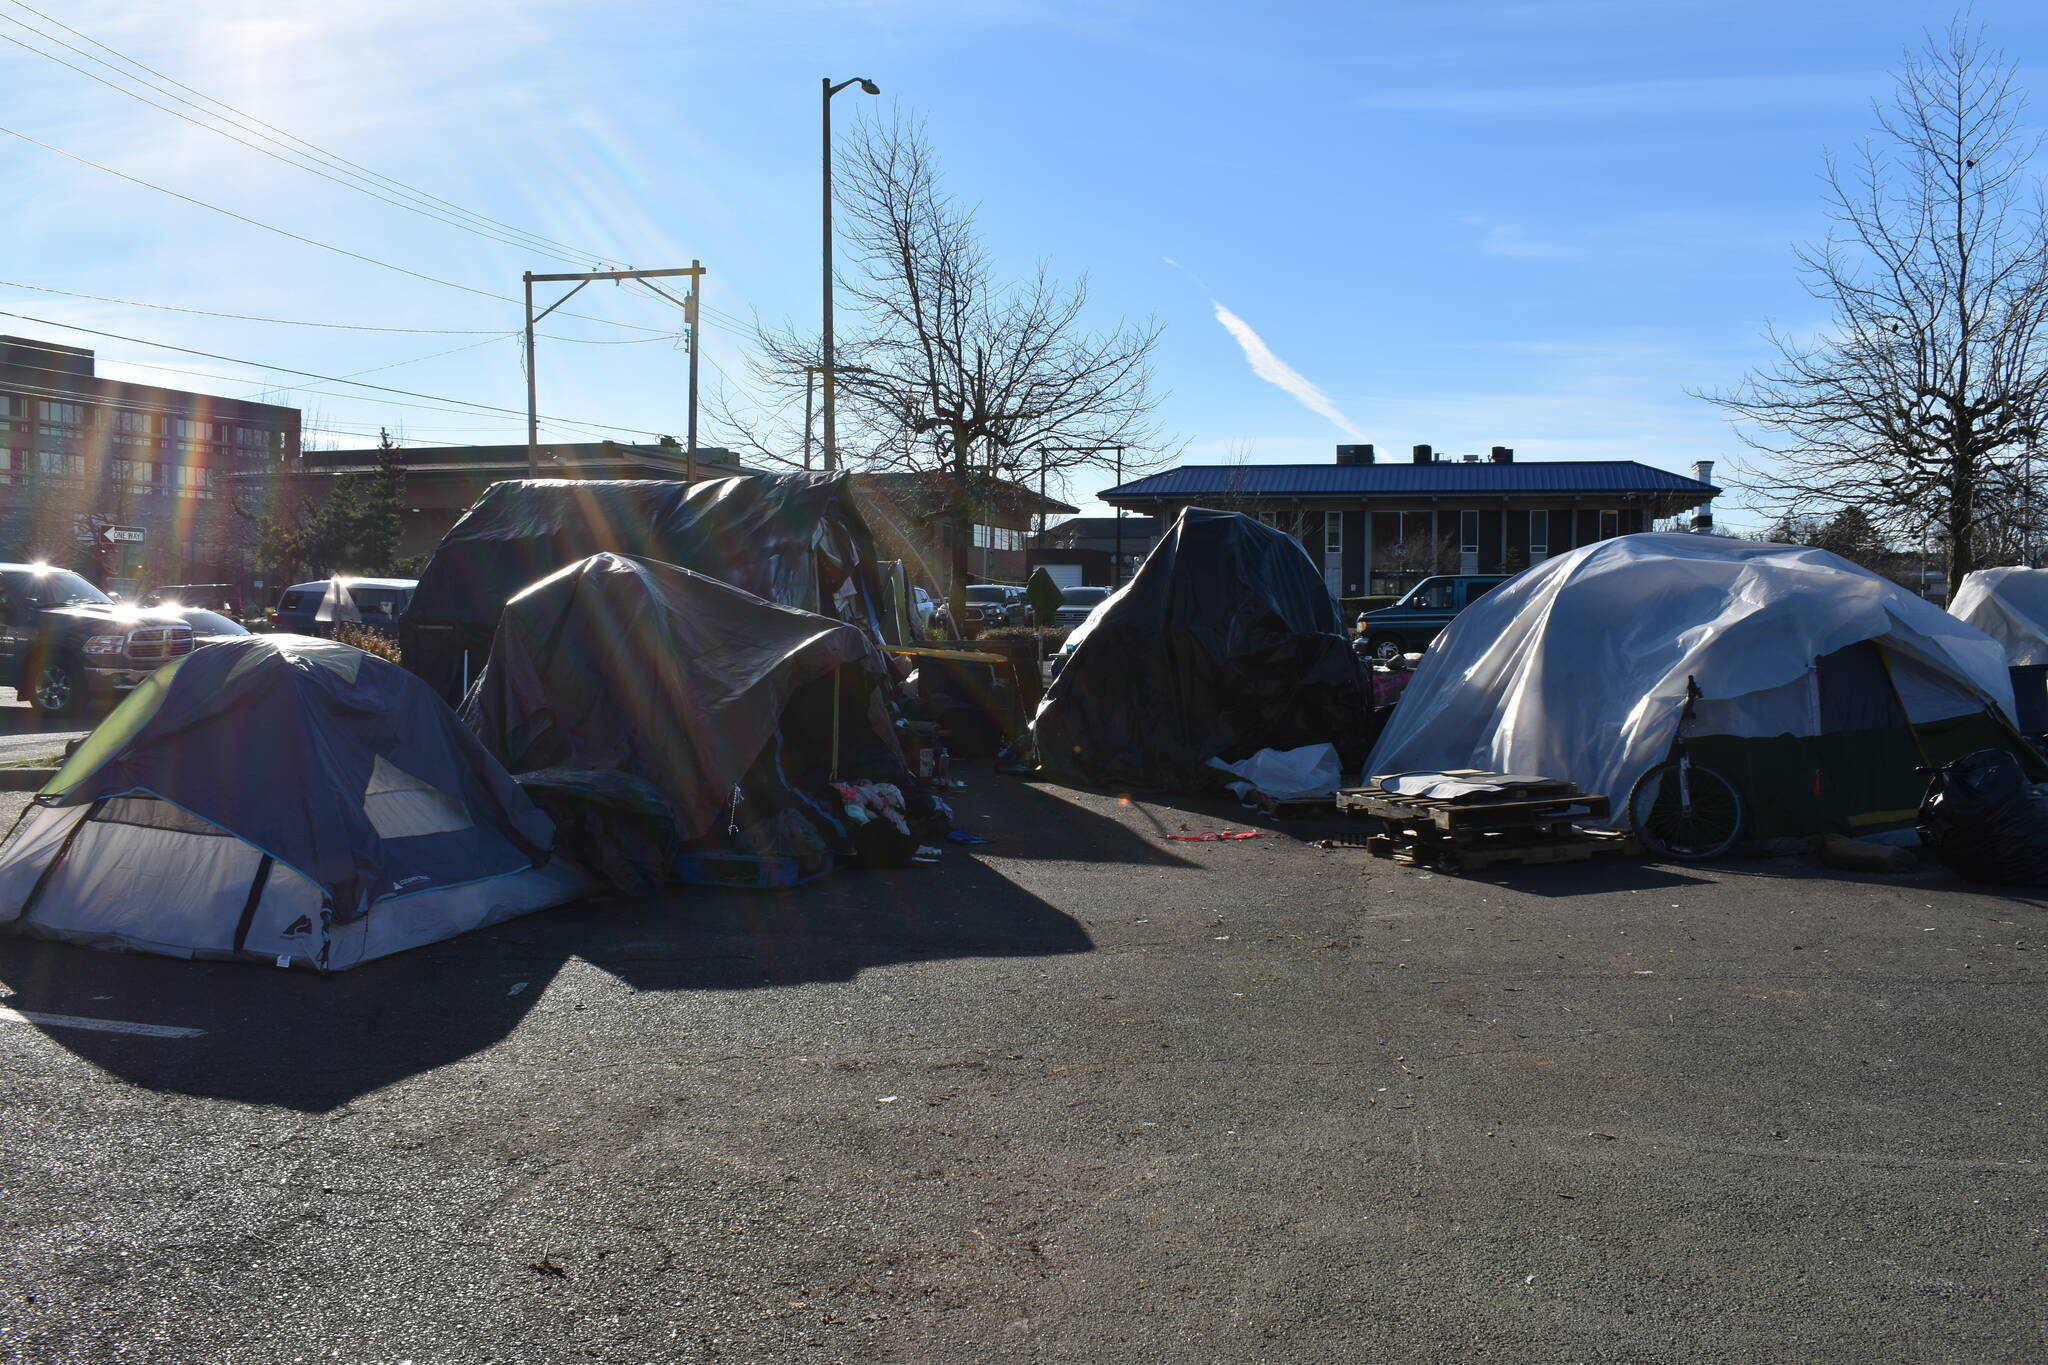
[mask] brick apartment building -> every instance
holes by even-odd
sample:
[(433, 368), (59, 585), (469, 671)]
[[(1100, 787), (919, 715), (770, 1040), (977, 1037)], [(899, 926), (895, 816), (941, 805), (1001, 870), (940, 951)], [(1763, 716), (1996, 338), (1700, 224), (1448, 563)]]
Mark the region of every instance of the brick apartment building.
[(270, 480), (297, 460), (301, 417), (297, 409), (96, 377), (92, 350), (11, 336), (0, 338), (0, 559), (58, 562), (78, 568), (109, 590), (129, 591), (161, 582), (231, 582), (246, 586)]

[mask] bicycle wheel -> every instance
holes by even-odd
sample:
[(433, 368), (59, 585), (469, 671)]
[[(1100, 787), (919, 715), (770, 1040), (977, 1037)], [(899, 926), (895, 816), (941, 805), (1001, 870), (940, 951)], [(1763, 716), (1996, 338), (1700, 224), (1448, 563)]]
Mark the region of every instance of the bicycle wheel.
[(1704, 861), (1726, 852), (1737, 840), (1743, 824), (1743, 805), (1733, 786), (1720, 775), (1697, 764), (1686, 764), (1685, 798), (1681, 796), (1678, 761), (1670, 761), (1651, 768), (1638, 779), (1629, 793), (1628, 808), (1631, 824), (1646, 848), (1657, 855), (1681, 861)]

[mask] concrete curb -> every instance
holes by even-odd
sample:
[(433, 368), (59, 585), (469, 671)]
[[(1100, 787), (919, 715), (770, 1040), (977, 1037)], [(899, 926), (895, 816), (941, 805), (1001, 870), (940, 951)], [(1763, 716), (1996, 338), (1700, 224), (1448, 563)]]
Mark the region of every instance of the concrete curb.
[(0, 791), (38, 791), (57, 773), (58, 767), (0, 767)]

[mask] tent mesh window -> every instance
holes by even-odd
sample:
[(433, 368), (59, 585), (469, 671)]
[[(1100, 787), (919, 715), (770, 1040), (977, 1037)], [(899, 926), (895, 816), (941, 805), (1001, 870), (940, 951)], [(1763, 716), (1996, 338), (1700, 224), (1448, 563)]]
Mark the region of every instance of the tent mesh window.
[(410, 775), (379, 754), (376, 760), (365, 794), (364, 809), (380, 838), (395, 839), (456, 832), (471, 829), (475, 823), (456, 800), (432, 785)]
[(145, 794), (106, 799), (91, 819), (96, 823), (120, 824), (210, 837), (233, 838), (228, 832), (183, 810), (173, 804)]

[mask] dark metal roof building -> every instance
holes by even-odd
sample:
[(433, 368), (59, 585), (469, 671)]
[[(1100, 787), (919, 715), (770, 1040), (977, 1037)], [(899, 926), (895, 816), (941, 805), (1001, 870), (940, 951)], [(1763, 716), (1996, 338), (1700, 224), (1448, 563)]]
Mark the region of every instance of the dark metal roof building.
[(1112, 506), (1169, 519), (1188, 506), (1243, 512), (1297, 536), (1339, 597), (1398, 592), (1432, 573), (1512, 573), (1555, 553), (1609, 537), (1647, 530), (1657, 520), (1704, 508), (1720, 491), (1709, 482), (1711, 462), (1701, 462), (1691, 478), (1632, 460), (1566, 460), (1517, 463), (1511, 448), (1495, 446), (1487, 456), (1440, 457), (1428, 445), (1417, 445), (1410, 460), (1378, 463), (1371, 445), (1339, 446), (1334, 464), (1181, 466), (1110, 488), (1098, 496)]

